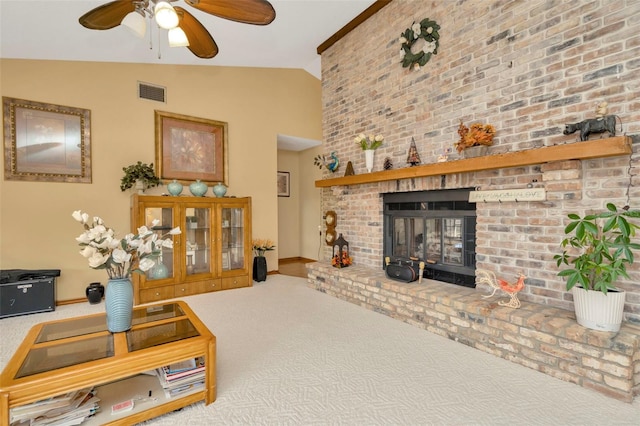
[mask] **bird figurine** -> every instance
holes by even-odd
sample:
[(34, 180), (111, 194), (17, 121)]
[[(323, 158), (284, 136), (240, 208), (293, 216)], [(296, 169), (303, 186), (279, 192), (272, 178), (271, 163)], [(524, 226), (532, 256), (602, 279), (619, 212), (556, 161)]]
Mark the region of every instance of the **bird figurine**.
[(497, 302), (499, 305), (513, 308), (518, 308), (522, 305), (518, 298), (518, 294), (525, 286), (524, 282), (526, 278), (522, 273), (520, 273), (516, 282), (512, 284), (502, 279), (497, 278), (495, 274), (491, 271), (481, 269), (477, 269), (477, 284), (488, 284), (493, 290), (491, 294), (481, 296), (484, 298), (489, 298), (495, 295), (498, 290), (500, 290), (509, 295), (510, 299), (508, 302), (502, 301)]
[(318, 166), (321, 170), (323, 166), (332, 173), (338, 170), (339, 166), (339, 160), (335, 151), (330, 153), (329, 160), (323, 155), (317, 155), (314, 159), (314, 165)]
[(339, 160), (334, 150), (330, 155), (326, 167), (329, 171), (334, 172), (338, 170), (339, 166)]

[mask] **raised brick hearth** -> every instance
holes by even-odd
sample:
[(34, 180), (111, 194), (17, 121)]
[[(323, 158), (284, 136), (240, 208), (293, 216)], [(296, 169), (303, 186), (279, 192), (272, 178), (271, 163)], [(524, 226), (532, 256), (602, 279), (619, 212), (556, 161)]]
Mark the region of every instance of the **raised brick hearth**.
[(524, 301), (518, 310), (497, 305), (500, 298), (497, 294), (492, 299), (482, 299), (486, 289), (473, 289), (431, 280), (406, 284), (387, 279), (383, 270), (354, 265), (348, 268), (337, 269), (325, 262), (307, 263), (309, 286), (322, 292), (424, 329), (434, 333), (566, 381), (590, 388), (611, 397), (628, 402), (640, 393), (640, 330), (632, 325), (624, 324), (618, 333), (597, 332), (577, 325), (574, 312)]

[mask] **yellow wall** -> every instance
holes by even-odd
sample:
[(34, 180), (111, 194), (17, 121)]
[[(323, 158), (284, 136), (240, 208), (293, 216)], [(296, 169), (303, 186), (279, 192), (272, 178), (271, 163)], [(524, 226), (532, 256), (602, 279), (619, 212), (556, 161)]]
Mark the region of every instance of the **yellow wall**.
[[(309, 259), (322, 260), (320, 248), (325, 239), (319, 234), (318, 227), (323, 225), (321, 206), (321, 189), (315, 187), (315, 181), (322, 179), (322, 171), (312, 164), (315, 156), (324, 153), (324, 145), (319, 147), (308, 149), (299, 153), (299, 169), (300, 205), (299, 213), (300, 221), (300, 244), (299, 249), (302, 257)], [(339, 171), (341, 175), (345, 172), (342, 166)]]
[[(253, 234), (262, 238), (278, 239), (278, 198), (276, 193), (277, 133), (312, 139), (321, 139), (321, 82), (302, 70), (73, 62), (12, 60), (0, 60), (0, 93), (4, 96), (89, 109), (91, 113), (91, 132), (93, 184), (7, 181), (3, 179), (0, 184), (0, 269), (56, 268), (63, 270), (57, 286), (57, 300), (66, 300), (84, 297), (84, 289), (90, 281), (107, 281), (105, 272), (92, 270), (80, 255), (74, 238), (81, 233), (81, 227), (71, 217), (71, 211), (81, 209), (101, 217), (122, 236), (129, 230), (130, 193), (119, 190), (122, 168), (139, 160), (148, 163), (154, 161), (154, 109), (227, 122), (229, 131), (229, 195), (253, 197)], [(137, 81), (160, 85), (167, 88), (167, 104), (137, 98)], [(268, 253), (269, 264), (277, 265), (278, 249)], [(162, 194), (166, 186), (149, 192)]]
[(291, 185), (290, 197), (279, 197), (278, 202), (279, 213), (278, 218), (279, 225), (278, 232), (278, 239), (280, 243), (279, 252), (279, 259), (298, 257), (315, 260), (319, 260), (319, 243), (320, 237), (317, 227), (322, 224), (322, 218), (320, 206), (321, 198), (321, 192), (319, 188), (315, 188), (315, 181), (322, 178), (322, 172), (313, 163), (315, 156), (322, 153), (322, 145), (302, 151), (278, 151), (278, 170), (289, 172)]
[(278, 171), (288, 172), (290, 179), (290, 197), (278, 197), (278, 224), (279, 258), (282, 259), (296, 257), (300, 255), (300, 190), (299, 153), (294, 151), (278, 151)]

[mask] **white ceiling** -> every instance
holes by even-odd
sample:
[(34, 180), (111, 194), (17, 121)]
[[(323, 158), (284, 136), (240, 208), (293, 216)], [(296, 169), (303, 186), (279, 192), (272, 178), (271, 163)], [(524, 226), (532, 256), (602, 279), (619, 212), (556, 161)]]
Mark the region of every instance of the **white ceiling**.
[(219, 18), (197, 10), (181, 0), (175, 2), (193, 15), (207, 28), (219, 47), (219, 54), (211, 59), (199, 59), (186, 48), (169, 48), (166, 43), (166, 30), (162, 30), (159, 38), (157, 28), (153, 27), (153, 50), (149, 49), (150, 41), (148, 30), (146, 39), (138, 39), (122, 26), (103, 31), (85, 29), (77, 21), (81, 15), (111, 0), (0, 0), (0, 58), (67, 60), (227, 66), (305, 69), (320, 79), (320, 63), (316, 48), (375, 1), (369, 0), (270, 0), (276, 11), (276, 19), (268, 26), (258, 26), (239, 23)]
[[(166, 31), (153, 28), (150, 38), (148, 29), (145, 39), (136, 38), (125, 28), (120, 26), (106, 31), (89, 30), (79, 24), (78, 19), (81, 15), (111, 0), (0, 0), (0, 58), (170, 64), (304, 69), (320, 80), (320, 57), (317, 53), (317, 47), (372, 4), (374, 0), (270, 0), (276, 12), (276, 19), (268, 26), (257, 26), (238, 23), (213, 16), (197, 10), (181, 0), (174, 3), (187, 10), (207, 28), (219, 47), (219, 54), (211, 59), (199, 59), (186, 48), (169, 48), (166, 42)], [(278, 145), (280, 149), (302, 150), (321, 143), (281, 134)]]

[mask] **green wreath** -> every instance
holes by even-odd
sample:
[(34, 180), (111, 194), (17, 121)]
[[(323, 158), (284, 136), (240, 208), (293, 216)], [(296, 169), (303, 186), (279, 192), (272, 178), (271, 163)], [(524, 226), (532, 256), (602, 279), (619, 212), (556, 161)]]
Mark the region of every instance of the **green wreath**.
[[(411, 27), (406, 29), (401, 35), (399, 39), (401, 45), (402, 67), (409, 67), (416, 70), (423, 66), (430, 60), (431, 56), (437, 54), (439, 43), (439, 34), (440, 26), (434, 21), (426, 18), (419, 23), (413, 23)], [(425, 42), (423, 49), (416, 53), (412, 53), (411, 48), (418, 39), (423, 39)]]

